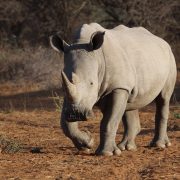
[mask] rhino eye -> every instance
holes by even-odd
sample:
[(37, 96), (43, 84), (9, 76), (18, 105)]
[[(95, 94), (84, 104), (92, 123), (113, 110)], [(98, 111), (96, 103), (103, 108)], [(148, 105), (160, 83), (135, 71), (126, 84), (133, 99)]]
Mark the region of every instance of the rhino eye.
[(90, 85), (93, 85), (93, 82), (90, 82)]

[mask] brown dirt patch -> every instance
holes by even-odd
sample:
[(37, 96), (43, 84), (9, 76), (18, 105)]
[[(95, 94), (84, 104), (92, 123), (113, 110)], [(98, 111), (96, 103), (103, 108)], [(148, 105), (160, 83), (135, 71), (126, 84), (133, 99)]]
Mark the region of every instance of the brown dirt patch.
[[(72, 179), (139, 179), (179, 179), (180, 177), (179, 167), (180, 163), (179, 143), (180, 137), (179, 120), (176, 115), (180, 112), (178, 107), (172, 107), (171, 112), (168, 129), (168, 134), (172, 142), (172, 147), (162, 150), (155, 148), (149, 148), (148, 145), (153, 136), (154, 123), (153, 119), (154, 113), (153, 115), (154, 107), (144, 108), (140, 114), (142, 129), (136, 140), (139, 149), (135, 152), (126, 151), (122, 152), (121, 156), (105, 157), (100, 157), (93, 154), (94, 148), (91, 155), (79, 154), (76, 150), (70, 140), (63, 135), (62, 131), (59, 127), (59, 112), (56, 112), (54, 107), (50, 109), (36, 109), (29, 111), (27, 109), (22, 111), (10, 111), (12, 112), (2, 111), (0, 114), (0, 125), (1, 129), (0, 133), (1, 137), (4, 137), (10, 141), (19, 145), (18, 152), (14, 151), (5, 152), (2, 146), (1, 148), (0, 159), (0, 179)], [(81, 128), (87, 129), (91, 131), (96, 141), (95, 147), (97, 147), (99, 139), (99, 113), (97, 112), (97, 118), (88, 122), (82, 123)], [(121, 126), (117, 135), (117, 142), (121, 139), (123, 130)]]

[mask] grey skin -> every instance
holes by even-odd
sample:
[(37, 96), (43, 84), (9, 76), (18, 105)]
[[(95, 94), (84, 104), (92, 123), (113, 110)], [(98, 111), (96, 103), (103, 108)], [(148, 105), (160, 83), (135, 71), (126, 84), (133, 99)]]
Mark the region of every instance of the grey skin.
[[(154, 101), (156, 102), (155, 133), (154, 138), (150, 145), (164, 148), (171, 145), (167, 135), (167, 125), (169, 110), (169, 102), (174, 88), (176, 77), (176, 67), (175, 60), (170, 47), (164, 40), (152, 34), (142, 27), (136, 28), (129, 28), (122, 25), (116, 27), (110, 30), (106, 29), (95, 23), (88, 24), (84, 24), (75, 35), (73, 44), (69, 45), (57, 35), (50, 36), (50, 42), (53, 49), (59, 52), (64, 52), (64, 69), (62, 73), (63, 86), (65, 91), (64, 103), (61, 118), (61, 125), (65, 135), (71, 139), (74, 144), (79, 150), (86, 149), (92, 149), (94, 141), (89, 132), (81, 131), (78, 127), (79, 121), (87, 120), (93, 117), (93, 113), (92, 109), (95, 104), (100, 108), (103, 114), (100, 127), (100, 143), (96, 151), (97, 155), (119, 155), (124, 149), (132, 150), (136, 150), (135, 138), (140, 130), (140, 125), (138, 109), (143, 107)], [(125, 130), (122, 141), (117, 145), (115, 141), (116, 134), (121, 118), (123, 121)]]

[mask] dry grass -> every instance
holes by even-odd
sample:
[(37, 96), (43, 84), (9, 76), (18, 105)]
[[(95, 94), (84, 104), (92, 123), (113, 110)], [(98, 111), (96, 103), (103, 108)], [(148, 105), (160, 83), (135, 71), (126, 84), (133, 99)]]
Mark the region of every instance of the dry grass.
[(17, 49), (1, 49), (0, 60), (0, 95), (7, 95), (11, 94), (11, 95), (20, 93), (52, 89), (61, 87), (61, 83), (60, 74), (63, 64), (62, 56), (58, 54), (49, 48), (45, 48), (39, 47), (39, 48)]
[(56, 92), (52, 91), (52, 97), (54, 104), (56, 108), (57, 113), (58, 112), (61, 112), (62, 111), (63, 103), (63, 97), (61, 96)]
[(21, 143), (19, 143), (14, 140), (8, 139), (6, 136), (0, 135), (0, 149), (1, 153), (14, 153), (19, 152), (22, 148), (20, 144)]

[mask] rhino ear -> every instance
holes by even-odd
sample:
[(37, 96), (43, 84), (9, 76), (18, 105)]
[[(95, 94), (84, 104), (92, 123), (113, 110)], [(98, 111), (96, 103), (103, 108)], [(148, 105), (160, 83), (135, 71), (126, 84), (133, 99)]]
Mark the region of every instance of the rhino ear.
[(91, 46), (93, 50), (95, 50), (99, 49), (102, 45), (104, 41), (105, 30), (104, 32), (98, 31), (96, 32), (94, 32), (91, 37), (90, 42), (90, 46)]
[(65, 52), (69, 46), (69, 45), (56, 34), (57, 35), (54, 35), (50, 36), (50, 44), (53, 49), (59, 52), (61, 51)]

